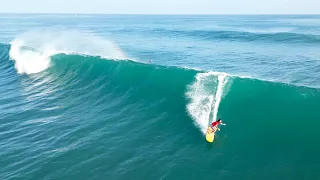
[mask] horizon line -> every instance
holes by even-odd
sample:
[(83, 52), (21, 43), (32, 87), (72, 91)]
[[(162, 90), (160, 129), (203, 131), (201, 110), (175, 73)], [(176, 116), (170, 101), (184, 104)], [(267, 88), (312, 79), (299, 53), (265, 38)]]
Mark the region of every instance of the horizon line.
[(31, 14), (50, 15), (320, 15), (320, 14), (315, 14), (309, 13), (311, 14), (305, 13), (285, 13), (281, 14), (277, 13), (271, 14), (273, 13), (263, 13), (259, 14), (251, 13), (246, 14), (244, 13), (228, 13), (224, 14), (220, 13), (212, 14), (202, 13), (204, 14), (197, 13), (191, 14), (193, 13), (182, 13), (180, 14), (162, 13), (122, 13), (82, 13), (56, 12), (0, 12), (0, 14)]

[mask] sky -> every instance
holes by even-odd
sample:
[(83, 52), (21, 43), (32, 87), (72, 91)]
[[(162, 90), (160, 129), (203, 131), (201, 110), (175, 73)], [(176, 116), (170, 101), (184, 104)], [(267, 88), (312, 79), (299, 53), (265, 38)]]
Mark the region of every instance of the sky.
[(320, 0), (0, 0), (0, 12), (5, 13), (72, 13), (83, 14), (81, 13), (90, 14), (320, 14)]

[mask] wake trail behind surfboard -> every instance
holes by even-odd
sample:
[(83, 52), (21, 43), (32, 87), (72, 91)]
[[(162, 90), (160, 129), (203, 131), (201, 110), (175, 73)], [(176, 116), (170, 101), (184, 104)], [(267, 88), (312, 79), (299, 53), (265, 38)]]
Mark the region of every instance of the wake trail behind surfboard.
[(190, 102), (187, 106), (188, 112), (194, 120), (196, 125), (199, 127), (203, 134), (205, 134), (208, 126), (209, 122), (216, 120), (218, 112), (219, 105), (221, 101), (223, 94), (224, 87), (227, 83), (228, 79), (228, 74), (224, 73), (216, 72), (208, 72), (204, 73), (198, 73), (196, 77), (196, 81), (190, 86), (186, 94), (190, 101)]

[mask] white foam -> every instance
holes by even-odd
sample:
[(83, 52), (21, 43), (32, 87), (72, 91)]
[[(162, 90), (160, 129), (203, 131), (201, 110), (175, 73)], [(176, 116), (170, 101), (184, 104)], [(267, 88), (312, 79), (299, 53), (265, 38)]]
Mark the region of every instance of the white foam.
[(50, 66), (51, 57), (56, 54), (62, 53), (69, 54), (77, 54), (95, 56), (99, 56), (103, 58), (112, 59), (125, 59), (127, 58), (118, 46), (114, 43), (108, 40), (94, 35), (90, 33), (78, 32), (79, 31), (61, 30), (57, 31), (53, 30), (43, 29), (41, 30), (36, 30), (27, 32), (20, 35), (15, 38), (11, 43), (10, 58), (15, 61), (15, 66), (19, 74), (20, 73), (24, 73), (28, 74), (41, 72), (46, 69)]
[(50, 57), (52, 54), (46, 51), (40, 52), (25, 49), (23, 43), (24, 45), (24, 41), (20, 40), (15, 40), (15, 41), (11, 43), (11, 48), (9, 53), (11, 60), (12, 58), (15, 62), (15, 69), (16, 67), (18, 73), (24, 73), (28, 74), (37, 73), (42, 71), (48, 68), (50, 63)]
[[(193, 119), (195, 120), (195, 124), (199, 127), (202, 132), (205, 133), (207, 128), (210, 121), (216, 120), (218, 112), (219, 105), (223, 94), (224, 87), (227, 82), (228, 78), (228, 74), (224, 73), (216, 72), (208, 72), (204, 73), (198, 73), (196, 77), (196, 81), (190, 86), (186, 94), (189, 99), (191, 100), (187, 107), (188, 112)], [(210, 120), (210, 116), (214, 117)]]
[(258, 34), (269, 34), (286, 33), (293, 32), (294, 30), (294, 28), (286, 27), (278, 27), (280, 28), (276, 28), (262, 29), (252, 29), (254, 28), (250, 29), (249, 28), (247, 29), (238, 29), (238, 31), (245, 32), (253, 33)]
[(284, 27), (266, 28), (256, 28), (246, 27), (240, 28), (236, 27), (220, 26), (214, 26), (214, 28), (218, 30), (229, 31), (242, 32), (246, 32), (256, 34), (270, 34), (285, 33), (294, 32), (295, 30), (294, 28), (290, 27)]
[(235, 77), (243, 79), (254, 79), (250, 76), (246, 75), (232, 75), (228, 74), (228, 76), (233, 77)]
[(217, 119), (217, 115), (219, 106), (221, 101), (223, 89), (225, 84), (226, 84), (227, 80), (227, 78), (226, 80), (227, 75), (226, 73), (222, 73), (218, 75), (218, 87), (216, 93), (214, 107), (213, 113), (213, 117), (212, 121), (218, 120)]

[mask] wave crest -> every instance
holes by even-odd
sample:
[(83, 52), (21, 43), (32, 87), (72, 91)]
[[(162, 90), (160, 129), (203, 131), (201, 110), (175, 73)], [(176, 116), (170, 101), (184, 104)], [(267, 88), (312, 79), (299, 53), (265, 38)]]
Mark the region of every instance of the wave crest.
[(85, 33), (76, 31), (64, 31), (42, 30), (37, 30), (35, 31), (30, 31), (22, 34), (16, 37), (11, 43), (10, 53), (9, 54), (11, 59), (15, 61), (15, 66), (19, 74), (20, 73), (24, 73), (28, 74), (37, 73), (42, 71), (46, 69), (50, 66), (51, 56), (62, 53), (67, 54), (79, 54), (84, 55), (97, 56), (102, 57), (108, 59), (126, 59), (126, 55), (122, 51), (116, 44), (110, 41), (94, 35), (89, 33)]

